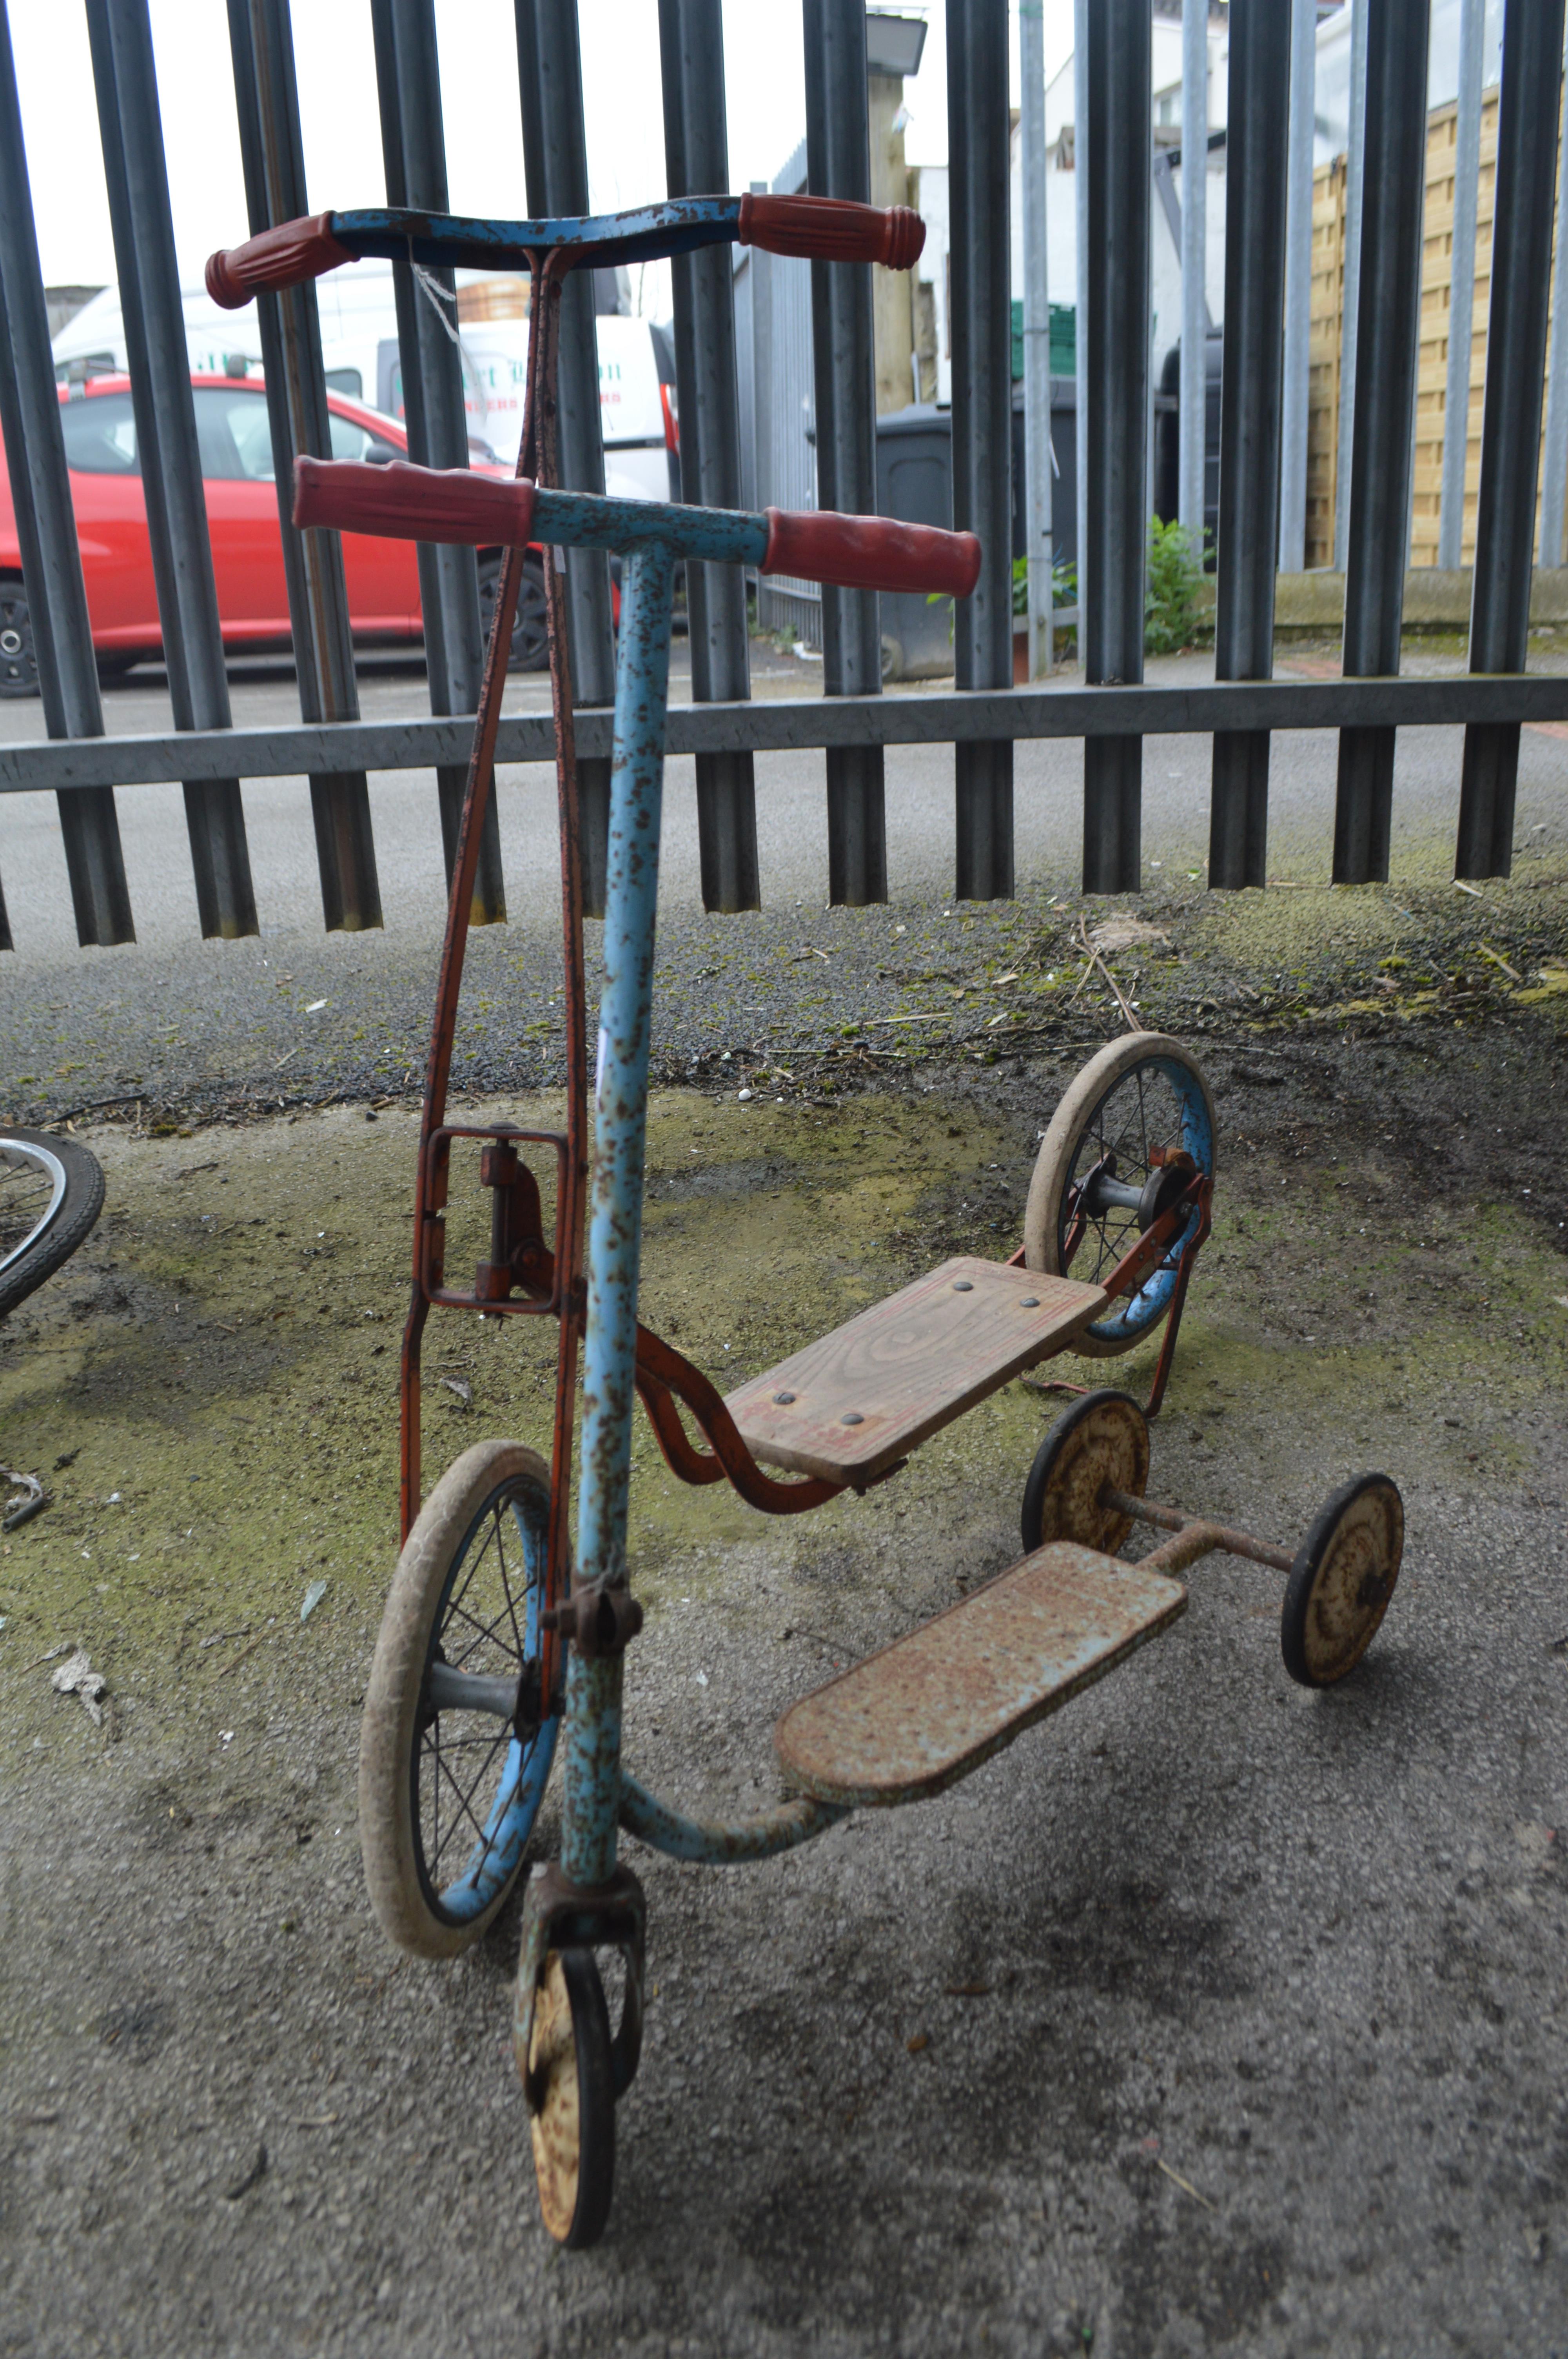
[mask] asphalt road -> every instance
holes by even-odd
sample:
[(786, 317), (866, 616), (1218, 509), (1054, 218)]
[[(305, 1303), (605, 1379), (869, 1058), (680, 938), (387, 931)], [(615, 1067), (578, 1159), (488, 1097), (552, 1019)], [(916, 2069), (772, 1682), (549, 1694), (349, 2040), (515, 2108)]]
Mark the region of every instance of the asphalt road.
[[(175, 785), (121, 789), (117, 799), (139, 949), (194, 973), (199, 946), (181, 792)], [(47, 795), (0, 796), (0, 870), (16, 947), (16, 971), (79, 963), (54, 799)], [(433, 772), (373, 776), (372, 802), (387, 940), (393, 945), (437, 940), (444, 916), (444, 884)], [(764, 908), (822, 908), (828, 891), (822, 754), (806, 751), (756, 758), (758, 834)], [(248, 781), (243, 788), (263, 940), (320, 940), (321, 926), (307, 782)], [(952, 890), (953, 830), (951, 748), (890, 747), (886, 759), (890, 892), (894, 900), (936, 900)], [(1020, 741), (1014, 768), (1018, 883), (1074, 888), (1081, 862), (1081, 747), (1077, 741)], [(1399, 739), (1392, 853), (1394, 879), (1437, 880), (1450, 873), (1458, 804), (1460, 733), (1411, 729)], [(1332, 733), (1280, 733), (1272, 743), (1270, 873), (1300, 881), (1328, 877), (1337, 743)], [(1200, 736), (1150, 738), (1144, 756), (1143, 872), (1150, 886), (1205, 865), (1211, 741)], [(501, 770), (497, 804), (512, 935), (554, 934), (557, 889), (553, 775), (542, 765)], [(1568, 842), (1568, 736), (1524, 732), (1517, 827), (1521, 842)], [(662, 917), (699, 915), (694, 763), (681, 758), (668, 764), (661, 883)], [(297, 723), (297, 697), (288, 669), (253, 662), (234, 669), (232, 702), (237, 725)], [(398, 718), (429, 710), (419, 665), (381, 659), (362, 668), (361, 701), (365, 718)], [(154, 669), (105, 690), (105, 727), (116, 734), (169, 728), (168, 698)], [(820, 669), (760, 646), (753, 651), (756, 694), (801, 694), (820, 683)], [(1151, 660), (1150, 679), (1212, 678), (1212, 657)], [(37, 702), (6, 707), (4, 734), (20, 739), (45, 734)], [(514, 710), (548, 708), (540, 680), (514, 679), (507, 701)], [(1460, 658), (1416, 653), (1405, 669), (1460, 669)], [(689, 694), (689, 670), (677, 661), (674, 695)], [(121, 952), (89, 954), (88, 964), (127, 963)]]
[[(49, 1120), (114, 1101), (162, 1119), (405, 1092), (422, 1074), (444, 903), (434, 777), (411, 772), (373, 781), (385, 929), (345, 936), (322, 930), (305, 780), (245, 785), (262, 935), (232, 944), (198, 940), (178, 788), (124, 789), (118, 798), (139, 940), (124, 950), (75, 947), (55, 806), (49, 796), (0, 796), (0, 866), (17, 949), (0, 962), (5, 1110), (13, 1120)], [(757, 761), (763, 909), (742, 918), (707, 917), (699, 905), (693, 764), (669, 764), (661, 884), (654, 1065), (664, 1078), (723, 1077), (730, 1062), (773, 1063), (795, 1075), (859, 1034), (877, 1052), (923, 1053), (952, 1030), (1033, 1017), (974, 993), (1008, 975), (1046, 1012), (1049, 975), (1077, 964), (1076, 929), (1107, 910), (1080, 897), (1081, 751), (1076, 742), (1036, 741), (1017, 746), (1017, 898), (987, 906), (952, 903), (952, 753), (944, 747), (888, 749), (890, 905), (864, 910), (827, 909), (822, 755), (768, 756)], [(1273, 743), (1271, 875), (1281, 887), (1264, 896), (1206, 893), (1209, 742), (1202, 737), (1151, 738), (1146, 748), (1142, 916), (1168, 938), (1164, 984), (1148, 983), (1147, 1017), (1195, 1031), (1283, 989), (1322, 1010), (1392, 987), (1387, 957), (1451, 978), (1456, 955), (1497, 984), (1496, 957), (1521, 977), (1564, 952), (1562, 881), (1568, 869), (1568, 734), (1524, 732), (1513, 880), (1463, 897), (1451, 886), (1460, 733), (1407, 730), (1399, 742), (1391, 886), (1328, 891), (1336, 745), (1331, 734), (1284, 734)], [(478, 1090), (539, 1086), (560, 1074), (558, 873), (553, 777), (532, 766), (502, 773), (498, 795), (510, 921), (470, 934), (454, 1073)], [(289, 721), (297, 704), (287, 671), (254, 664), (234, 670), (235, 719)], [(361, 696), (367, 712), (416, 713), (427, 701), (421, 667), (400, 659), (365, 667)], [(109, 690), (108, 723), (125, 733), (168, 726), (167, 701), (156, 674)], [(797, 694), (817, 669), (758, 646), (755, 692)], [(1212, 669), (1207, 658), (1152, 662), (1152, 675), (1189, 681)], [(5, 725), (42, 730), (38, 706), (12, 705)], [(1454, 669), (1457, 655), (1415, 651), (1406, 668)], [(541, 705), (543, 681), (513, 680), (514, 702)], [(598, 927), (588, 927), (589, 995), (597, 989)], [(1012, 1037), (996, 1032), (969, 1047), (994, 1055)], [(1136, 992), (1141, 957), (1134, 951), (1124, 976)], [(677, 648), (676, 697), (690, 675)]]

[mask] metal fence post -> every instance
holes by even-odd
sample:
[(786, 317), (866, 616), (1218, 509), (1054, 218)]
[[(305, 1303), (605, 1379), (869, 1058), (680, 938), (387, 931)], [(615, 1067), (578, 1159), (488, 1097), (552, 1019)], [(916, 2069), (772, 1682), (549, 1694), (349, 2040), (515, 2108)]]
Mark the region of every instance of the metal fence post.
[[(1469, 652), (1472, 672), (1521, 672), (1527, 653), (1550, 283), (1565, 0), (1509, 0), (1505, 18), (1479, 494)], [(1455, 874), (1465, 878), (1510, 873), (1519, 723), (1467, 724), (1465, 740)]]
[[(176, 730), (228, 729), (232, 719), (199, 454), (184, 317), (175, 252), (147, 0), (87, 0), (87, 16), (150, 546)], [(183, 791), (201, 933), (234, 939), (258, 930), (238, 777), (184, 784)]]
[[(357, 721), (359, 706), (341, 537), (326, 530), (301, 534), (292, 523), (293, 469), (296, 456), (332, 457), (315, 286), (308, 282), (282, 295), (265, 293), (256, 298), (301, 718), (308, 723)], [(308, 213), (289, 0), (229, 0), (230, 36), (249, 223), (253, 234)], [(366, 773), (362, 769), (311, 774), (309, 786), (325, 928), (356, 931), (383, 924)]]
[(1462, 565), (1474, 331), (1474, 310), (1485, 12), (1485, 0), (1460, 0), (1459, 78), (1455, 126), (1455, 162), (1439, 529), (1438, 566), (1454, 571)]
[[(387, 202), (391, 206), (445, 212), (448, 191), (433, 0), (371, 0)], [(410, 459), (438, 470), (468, 466), (468, 438), (452, 272), (393, 264), (403, 395)], [(431, 711), (439, 715), (476, 712), (483, 658), (476, 554), (467, 547), (418, 545), (417, 556)], [(494, 790), (488, 798), (470, 923), (503, 922), (506, 914)], [(448, 882), (452, 878), (467, 766), (438, 767), (440, 814)]]
[[(1011, 431), (1008, 13), (1006, 0), (946, 0), (950, 219), (950, 300), (954, 528), (978, 533), (983, 550), (977, 591), (955, 608), (955, 675), (958, 689), (1009, 689), (1012, 679), (1011, 435)], [(1010, 897), (1013, 891), (1013, 749), (1011, 738), (962, 742), (955, 747), (957, 897), (981, 900)]]
[[(1081, 603), (1086, 679), (1092, 684), (1142, 680), (1147, 509), (1145, 481), (1149, 370), (1151, 147), (1151, 16), (1147, 0), (1097, 0), (1088, 21), (1088, 244), (1094, 265), (1078, 303), (1087, 332), (1087, 598)], [(1137, 891), (1141, 881), (1141, 737), (1117, 735), (1085, 740), (1084, 891)]]
[[(580, 216), (590, 211), (577, 0), (516, 0), (515, 16), (528, 212), (533, 218)], [(602, 495), (605, 481), (600, 401), (594, 275), (590, 270), (569, 273), (562, 289), (557, 356), (557, 456), (562, 486)], [(615, 657), (609, 560), (606, 554), (575, 548), (567, 553), (567, 597), (574, 701), (584, 709), (613, 705)], [(577, 768), (585, 914), (604, 915), (611, 774), (609, 759), (579, 756)]]
[[(761, 246), (751, 247), (746, 266), (752, 277), (751, 313), (752, 347), (753, 465), (752, 495), (756, 508), (782, 505), (775, 488), (774, 435), (777, 390), (774, 379), (775, 302), (774, 257)], [(752, 182), (752, 193), (768, 193), (767, 182)], [(759, 620), (765, 624), (759, 585)]]
[(1048, 676), (1054, 667), (1054, 550), (1053, 544), (1050, 333), (1044, 97), (1044, 0), (1020, 0), (1021, 118), (1023, 272), (1023, 344), (1025, 403), (1025, 502), (1030, 679)]
[(1085, 642), (1086, 586), (1088, 579), (1087, 437), (1088, 405), (1087, 343), (1086, 326), (1086, 293), (1089, 273), (1087, 158), (1088, 150), (1088, 38), (1089, 0), (1074, 0), (1075, 337), (1075, 461), (1076, 469), (1075, 572), (1078, 619), (1076, 647), (1081, 665)]
[[(740, 502), (741, 463), (731, 252), (716, 245), (672, 260), (683, 499), (697, 504), (735, 507)], [(671, 197), (726, 190), (729, 179), (721, 0), (658, 0), (667, 191)], [(760, 907), (752, 754), (746, 750), (697, 756), (699, 854), (704, 906), (710, 911), (733, 912)], [(744, 700), (750, 693), (745, 580), (737, 567), (689, 563), (685, 567), (694, 702)]]
[[(28, 614), (47, 725), (50, 737), (102, 736), (104, 724), (66, 462), (7, 16), (0, 5), (0, 411)], [(112, 787), (59, 793), (57, 799), (79, 943), (111, 946), (135, 939)], [(2, 947), (12, 946), (1, 916)]]
[(1346, 571), (1352, 473), (1359, 314), (1359, 288), (1363, 236), (1367, 92), (1368, 15), (1371, 0), (1346, 0), (1352, 14), (1349, 104), (1347, 133), (1346, 204), (1341, 300), (1340, 370), (1336, 444), (1336, 492), (1333, 560), (1336, 569)]
[(1208, 0), (1183, 0), (1181, 285), (1182, 311), (1178, 428), (1179, 453), (1178, 516), (1195, 553), (1201, 560), (1206, 527), (1206, 235)]
[[(1429, 0), (1382, 0), (1368, 12), (1363, 204), (1343, 659), (1346, 677), (1399, 673), (1411, 473), (1411, 422), (1419, 345), (1420, 276), (1426, 127), (1426, 76), (1410, 64), (1428, 55)], [(1396, 733), (1392, 728), (1346, 728), (1340, 734), (1332, 877), (1340, 884), (1387, 880)]]
[[(1231, 0), (1227, 110), (1225, 339), (1222, 370), (1216, 667), (1217, 679), (1264, 679), (1271, 675), (1283, 366), (1283, 299), (1286, 249), (1292, 19), (1277, 0)], [(1209, 886), (1262, 886), (1266, 882), (1270, 738), (1266, 732), (1217, 734), (1213, 740)]]
[(1279, 567), (1283, 573), (1304, 571), (1310, 403), (1310, 332), (1317, 0), (1292, 0), (1292, 42), (1284, 304), (1284, 347), (1281, 427), (1281, 517)]
[[(1557, 569), (1563, 563), (1565, 505), (1568, 501), (1568, 235), (1559, 234), (1556, 244), (1552, 303), (1552, 326), (1543, 449), (1540, 560), (1542, 569)], [(1558, 222), (1568, 223), (1568, 60), (1565, 57), (1562, 125), (1559, 141)]]
[[(864, 515), (876, 511), (876, 411), (871, 266), (817, 260), (811, 264), (812, 316), (817, 492), (820, 507)], [(871, 201), (865, 0), (806, 0), (803, 17), (808, 183), (812, 195)], [(830, 902), (854, 907), (887, 899), (883, 748), (871, 745), (827, 749), (827, 797)], [(880, 604), (876, 592), (822, 587), (824, 689), (828, 696), (881, 694)]]

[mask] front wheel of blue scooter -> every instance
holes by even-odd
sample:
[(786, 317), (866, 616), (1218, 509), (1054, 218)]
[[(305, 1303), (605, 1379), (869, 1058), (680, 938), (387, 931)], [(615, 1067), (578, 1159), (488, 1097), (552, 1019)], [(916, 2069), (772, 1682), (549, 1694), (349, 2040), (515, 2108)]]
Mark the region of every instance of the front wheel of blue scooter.
[(370, 1899), (383, 1930), (395, 1945), (426, 1959), (448, 1959), (470, 1947), (500, 1911), (518, 1875), (552, 1764), (558, 1721), (544, 1715), (537, 1685), (549, 1506), (549, 1473), (540, 1457), (514, 1440), (476, 1444), (453, 1463), (427, 1498), (402, 1552), (386, 1606), (364, 1698), (359, 1767), (359, 1834)]

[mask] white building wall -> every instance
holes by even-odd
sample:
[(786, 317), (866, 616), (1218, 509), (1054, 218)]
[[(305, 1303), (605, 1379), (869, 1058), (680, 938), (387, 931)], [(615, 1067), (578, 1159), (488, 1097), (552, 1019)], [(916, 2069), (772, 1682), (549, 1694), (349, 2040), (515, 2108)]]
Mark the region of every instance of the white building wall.
[[(1076, 108), (1074, 61), (1070, 56), (1046, 85), (1045, 102), (1047, 242), (1049, 296), (1053, 304), (1076, 305), (1076, 169), (1064, 167), (1064, 155), (1073, 150)], [(1152, 300), (1156, 365), (1178, 333), (1181, 310), (1180, 262), (1158, 193), (1152, 200)], [(1181, 27), (1176, 19), (1158, 18), (1152, 27), (1152, 83), (1155, 125), (1178, 133), (1181, 120)], [(1206, 156), (1206, 295), (1217, 325), (1223, 314), (1225, 211), (1224, 147)], [(1212, 132), (1225, 127), (1227, 82), (1227, 34), (1223, 25), (1212, 27), (1209, 41), (1208, 129)], [(1022, 299), (1022, 166), (1019, 133), (1015, 126), (1011, 146), (1011, 285), (1014, 299)], [(1173, 182), (1180, 200), (1183, 170), (1177, 168)]]
[(937, 404), (944, 407), (951, 403), (951, 338), (948, 309), (949, 202), (949, 178), (946, 167), (921, 166), (911, 177), (917, 182), (914, 201), (926, 225), (926, 240), (917, 266), (917, 278), (933, 289), (935, 316)]

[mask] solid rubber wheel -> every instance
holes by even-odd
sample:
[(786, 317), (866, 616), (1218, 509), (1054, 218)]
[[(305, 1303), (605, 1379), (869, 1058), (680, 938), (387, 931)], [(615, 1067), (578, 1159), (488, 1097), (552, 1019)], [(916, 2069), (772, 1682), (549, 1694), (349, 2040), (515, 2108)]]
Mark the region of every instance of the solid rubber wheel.
[(1071, 1541), (1114, 1555), (1131, 1528), (1131, 1518), (1100, 1504), (1100, 1493), (1107, 1484), (1139, 1498), (1146, 1491), (1150, 1464), (1150, 1436), (1141, 1405), (1121, 1391), (1103, 1389), (1086, 1394), (1057, 1420), (1039, 1447), (1024, 1489), (1021, 1532), (1026, 1554), (1052, 1541)]
[[(538, 1660), (549, 1497), (548, 1473), (541, 1458), (514, 1440), (478, 1443), (454, 1462), (428, 1497), (402, 1552), (386, 1604), (364, 1699), (359, 1767), (359, 1832), (368, 1888), (377, 1919), (395, 1944), (427, 1959), (449, 1958), (470, 1946), (496, 1915), (516, 1879), (550, 1770), (558, 1723), (548, 1717), (521, 1736), (507, 1708), (528, 1663)], [(472, 1703), (462, 1692), (463, 1675), (475, 1680)]]
[(95, 1158), (76, 1140), (51, 1133), (0, 1127), (0, 1316), (10, 1310), (77, 1250), (97, 1222), (104, 1199), (104, 1176)]
[[(541, 565), (530, 557), (524, 563), (508, 664), (510, 671), (537, 671), (546, 668), (548, 660), (547, 625), (545, 576)], [(491, 560), (481, 567), (479, 579), (481, 626), (487, 643), (492, 631), (502, 569), (500, 560)]]
[(539, 2201), (546, 2230), (558, 2244), (579, 2250), (595, 2244), (602, 2234), (611, 2207), (614, 2162), (614, 2089), (609, 2016), (602, 1984), (590, 1950), (551, 1951), (536, 1994), (528, 2077), (539, 2106), (530, 2116)]
[[(1024, 1252), (1028, 1268), (1101, 1284), (1143, 1232), (1139, 1210), (1121, 1203), (1078, 1221), (1083, 1188), (1097, 1169), (1125, 1187), (1156, 1189), (1166, 1155), (1183, 1151), (1211, 1179), (1215, 1169), (1215, 1119), (1206, 1081), (1192, 1053), (1171, 1036), (1130, 1032), (1108, 1044), (1085, 1066), (1064, 1093), (1039, 1149), (1025, 1211)], [(1187, 1228), (1136, 1294), (1119, 1299), (1073, 1341), (1072, 1351), (1085, 1357), (1112, 1356), (1127, 1350), (1157, 1327), (1174, 1297), (1180, 1252), (1198, 1220), (1195, 1211)]]
[(1300, 1684), (1321, 1689), (1342, 1680), (1362, 1658), (1380, 1625), (1396, 1583), (1402, 1553), (1404, 1521), (1401, 1496), (1395, 1484), (1384, 1474), (1369, 1473), (1356, 1479), (1329, 1497), (1314, 1520), (1289, 1575), (1281, 1615), (1281, 1650), (1287, 1673)]

